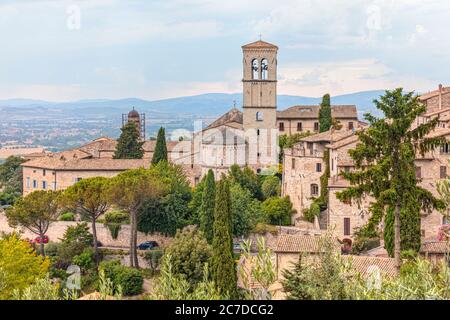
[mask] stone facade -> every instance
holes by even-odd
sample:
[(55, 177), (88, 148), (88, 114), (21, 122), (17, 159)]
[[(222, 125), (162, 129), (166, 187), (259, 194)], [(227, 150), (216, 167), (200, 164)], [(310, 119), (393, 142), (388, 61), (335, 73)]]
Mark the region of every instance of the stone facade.
[[(291, 149), (285, 151), (283, 171), (283, 194), (291, 196), (294, 207), (299, 213), (296, 217), (296, 224), (302, 216), (302, 212), (311, 205), (311, 194), (307, 192), (311, 185), (318, 185), (320, 190), (320, 174), (315, 173), (314, 166), (322, 156), (325, 148), (329, 153), (330, 178), (328, 182), (328, 210), (322, 214), (326, 214), (327, 229), (333, 230), (338, 239), (352, 239), (355, 229), (366, 225), (370, 216), (369, 207), (372, 199), (366, 198), (359, 203), (342, 203), (335, 195), (350, 185), (339, 175), (343, 172), (354, 170), (354, 164), (349, 154), (350, 150), (355, 149), (359, 141), (357, 135), (352, 131), (347, 135), (343, 134), (326, 137), (323, 133), (303, 139)], [(449, 142), (416, 159), (416, 176), (421, 179), (420, 185), (438, 197), (436, 188), (439, 181), (447, 178), (449, 172), (450, 148)], [(450, 100), (448, 104), (445, 97), (447, 88), (440, 88), (439, 92), (431, 93), (420, 98), (430, 109), (417, 120), (414, 127), (438, 117), (440, 121), (439, 126), (431, 133), (429, 137), (443, 137), (450, 142)], [(445, 223), (441, 213), (435, 210), (431, 212), (423, 212), (421, 216), (421, 233), (424, 240), (436, 239), (440, 227)], [(436, 99), (440, 93), (441, 104), (436, 105)], [(308, 147), (308, 139), (317, 141), (310, 142)], [(329, 142), (324, 144), (323, 140)]]

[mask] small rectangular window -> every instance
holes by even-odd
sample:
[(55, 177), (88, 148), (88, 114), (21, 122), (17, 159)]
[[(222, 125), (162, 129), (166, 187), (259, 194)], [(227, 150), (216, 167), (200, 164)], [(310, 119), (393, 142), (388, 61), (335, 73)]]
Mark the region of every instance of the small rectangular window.
[(299, 122), (297, 124), (297, 131), (300, 132), (302, 131), (302, 124), (303, 123)]
[(279, 124), (279, 131), (283, 132), (284, 130), (284, 124), (285, 123), (281, 122)]
[(27, 177), (26, 180), (26, 187), (29, 188), (30, 188), (30, 177)]
[(46, 181), (42, 181), (42, 189), (45, 190), (47, 189), (47, 182)]
[(354, 129), (354, 125), (353, 122), (349, 122), (348, 125), (349, 130), (353, 130)]
[(416, 177), (417, 179), (421, 179), (422, 177), (421, 167), (416, 167), (415, 171)]
[(295, 162), (295, 158), (292, 158), (292, 170), (295, 170), (296, 164)]
[(322, 172), (322, 164), (321, 163), (317, 163), (316, 166), (316, 172)]
[(47, 170), (43, 169), (43, 176), (46, 176), (46, 171)]
[(350, 218), (344, 218), (344, 236), (350, 236), (351, 234), (351, 223)]
[(316, 122), (314, 124), (314, 131), (319, 131), (319, 124), (320, 123)]
[(33, 187), (35, 190), (38, 186), (37, 180), (33, 180)]
[(447, 167), (445, 166), (441, 166), (440, 169), (440, 178), (442, 179), (446, 179), (447, 177)]

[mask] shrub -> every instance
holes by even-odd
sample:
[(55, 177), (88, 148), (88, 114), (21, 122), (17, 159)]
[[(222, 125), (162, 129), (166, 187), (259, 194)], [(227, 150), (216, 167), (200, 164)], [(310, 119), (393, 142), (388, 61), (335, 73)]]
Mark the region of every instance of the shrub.
[(144, 255), (144, 258), (147, 262), (153, 274), (154, 273), (155, 273), (158, 268), (159, 268), (160, 264), (163, 254), (163, 250), (149, 250), (151, 251), (146, 251)]
[(126, 212), (120, 211), (116, 210), (118, 211), (111, 211), (105, 214), (105, 218), (104, 216), (105, 223), (114, 223), (125, 224), (129, 223), (129, 216)]
[(63, 236), (63, 239), (61, 239), (63, 243), (75, 243), (73, 242), (79, 243), (85, 246), (86, 247), (91, 247), (93, 244), (93, 237), (88, 226), (86, 222), (82, 222), (84, 223), (79, 223), (75, 226), (68, 226)]
[(321, 208), (319, 204), (315, 202), (313, 202), (310, 207), (310, 208), (305, 210), (304, 212), (304, 216), (306, 220), (310, 222), (314, 222), (315, 218), (315, 217), (319, 217), (321, 212)]
[(117, 259), (112, 261), (102, 262), (100, 265), (100, 269), (104, 271), (106, 278), (111, 279), (116, 286), (120, 286), (122, 289), (122, 293), (127, 296), (136, 295), (142, 293), (143, 281), (143, 275), (139, 270), (121, 265)]
[(262, 205), (262, 210), (265, 217), (267, 223), (274, 225), (280, 225), (288, 226), (292, 224), (291, 217), (294, 212), (292, 204), (289, 197), (273, 197), (264, 201)]
[(71, 212), (67, 212), (67, 213), (62, 214), (59, 218), (60, 221), (75, 221), (75, 214)]
[(262, 223), (258, 223), (254, 229), (253, 232), (258, 234), (263, 235), (267, 233), (272, 233), (270, 234), (277, 235), (278, 233), (278, 228), (275, 226)]
[(265, 178), (262, 184), (262, 192), (264, 196), (265, 200), (271, 197), (275, 197), (280, 195), (281, 191), (281, 186), (279, 178), (276, 176), (270, 176)]
[(71, 264), (74, 257), (81, 254), (86, 248), (86, 247), (83, 243), (77, 242), (68, 243), (62, 242), (64, 243), (61, 243), (57, 250), (58, 254), (58, 259), (54, 265), (57, 268), (66, 268)]
[(58, 249), (60, 246), (60, 244), (58, 243), (51, 242), (45, 245), (45, 254), (50, 257), (54, 257), (58, 255)]
[(85, 273), (89, 270), (95, 265), (94, 250), (90, 248), (89, 248), (87, 249), (86, 249), (80, 254), (73, 257), (72, 262), (75, 265), (79, 266), (84, 273)]
[(212, 255), (212, 249), (200, 231), (196, 227), (190, 226), (178, 231), (174, 239), (166, 249), (163, 259), (167, 257), (165, 256), (171, 255), (172, 261), (173, 272), (178, 275), (183, 277), (191, 283), (192, 285), (202, 280), (204, 264), (207, 263)]

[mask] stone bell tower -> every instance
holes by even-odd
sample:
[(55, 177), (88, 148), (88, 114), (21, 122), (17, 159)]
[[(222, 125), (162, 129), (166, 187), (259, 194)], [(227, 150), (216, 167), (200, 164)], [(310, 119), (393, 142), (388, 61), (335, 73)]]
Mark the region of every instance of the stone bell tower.
[(250, 150), (249, 159), (249, 164), (259, 169), (277, 164), (277, 150), (274, 150), (277, 145), (277, 131), (276, 123), (277, 101), (277, 59), (278, 47), (264, 41), (260, 40), (255, 42), (242, 46), (243, 54), (243, 127), (248, 137)]

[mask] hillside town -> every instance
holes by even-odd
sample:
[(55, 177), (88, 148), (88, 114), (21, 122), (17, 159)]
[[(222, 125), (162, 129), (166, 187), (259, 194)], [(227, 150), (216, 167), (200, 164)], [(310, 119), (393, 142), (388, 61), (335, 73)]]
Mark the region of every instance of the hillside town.
[[(113, 299), (127, 297), (162, 299), (316, 299), (322, 294), (331, 299), (401, 299), (396, 296), (381, 296), (396, 291), (389, 287), (402, 282), (401, 265), (408, 265), (430, 273), (440, 266), (448, 280), (450, 225), (447, 206), (450, 196), (448, 184), (450, 152), (450, 88), (439, 84), (436, 89), (419, 96), (400, 90), (388, 91), (374, 103), (384, 112), (384, 118), (358, 117), (358, 105), (332, 105), (333, 98), (326, 94), (321, 105), (296, 105), (280, 111), (277, 106), (278, 46), (259, 40), (242, 46), (242, 106), (230, 105), (230, 110), (207, 126), (201, 126), (179, 141), (168, 140), (162, 125), (156, 140), (146, 140), (146, 116), (131, 106), (123, 121), (120, 139), (100, 135), (92, 141), (58, 153), (40, 148), (6, 160), (4, 168), (15, 161), (13, 173), (1, 181), (3, 193), (11, 188), (7, 181), (14, 181), (19, 194), (1, 198), (0, 231), (7, 233), (18, 232), (0, 240), (0, 252), (10, 246), (23, 247), (19, 239), (27, 239), (39, 255), (41, 272), (62, 283), (67, 279), (68, 266), (76, 265), (81, 276), (81, 288), (63, 287), (76, 299)], [(0, 300), (26, 294), (29, 283), (21, 283), (17, 292), (11, 286), (0, 292)], [(375, 278), (387, 287), (364, 296), (362, 287)], [(168, 269), (177, 280), (172, 290), (165, 291)], [(324, 283), (338, 280), (339, 292), (333, 292)], [(109, 277), (109, 289), (103, 293), (97, 284), (105, 281)], [(450, 299), (439, 286), (435, 299)], [(200, 285), (208, 287), (206, 296), (200, 296)], [(175, 295), (175, 288), (187, 288), (185, 294)], [(300, 277), (298, 271), (315, 264)], [(345, 278), (338, 272), (341, 267), (347, 269)], [(323, 292), (315, 292), (309, 287), (322, 288)]]

